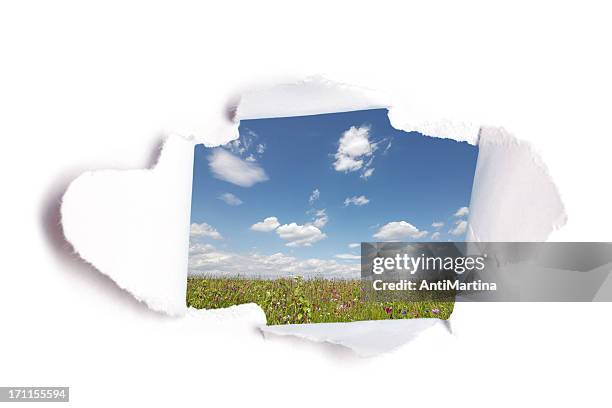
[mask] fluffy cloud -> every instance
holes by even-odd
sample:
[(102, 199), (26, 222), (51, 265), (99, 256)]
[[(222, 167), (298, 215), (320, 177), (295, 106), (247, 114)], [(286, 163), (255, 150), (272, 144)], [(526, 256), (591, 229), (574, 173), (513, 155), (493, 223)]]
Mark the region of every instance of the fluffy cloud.
[(316, 190), (313, 190), (309, 198), (309, 202), (311, 205), (320, 198), (320, 192), (318, 189), (314, 189)]
[(372, 155), (377, 146), (373, 143), (369, 142), (369, 134), (370, 128), (366, 126), (358, 127), (353, 126), (345, 131), (339, 140), (339, 145), (335, 157), (334, 167), (336, 171), (347, 172), (352, 172), (361, 169), (364, 165), (364, 158)]
[(240, 205), (244, 202), (238, 198), (238, 197), (231, 193), (223, 193), (217, 198), (223, 201), (227, 204), (229, 205), (236, 206)]
[(261, 232), (269, 232), (275, 230), (280, 224), (278, 221), (277, 217), (269, 217), (261, 221), (254, 224), (250, 227), (251, 230)]
[(444, 226), (444, 222), (438, 221), (436, 222), (434, 222), (430, 225), (434, 228), (438, 229)]
[(315, 212), (315, 218), (313, 222), (312, 223), (315, 227), (320, 228), (324, 227), (327, 223), (329, 219), (327, 215), (326, 216), (326, 211), (324, 208), (323, 210), (319, 210)]
[(462, 207), (458, 209), (454, 215), (456, 217), (461, 217), (465, 216), (469, 214), (469, 208), (467, 207)]
[(344, 132), (339, 141), (338, 154), (345, 155), (352, 157), (370, 156), (374, 149), (369, 140), (369, 134), (370, 128), (367, 126), (358, 127), (352, 126), (351, 128)]
[(290, 247), (310, 246), (314, 243), (326, 238), (326, 234), (322, 233), (319, 228), (313, 225), (299, 225), (295, 223), (285, 224), (278, 227), (276, 231), (280, 238), (287, 242), (286, 245)]
[(467, 221), (463, 220), (461, 220), (456, 222), (456, 226), (448, 232), (452, 235), (453, 235), (457, 236), (462, 235), (466, 232), (467, 226)]
[(344, 204), (346, 206), (348, 206), (352, 204), (356, 206), (362, 206), (367, 204), (371, 201), (368, 198), (363, 195), (359, 196), (355, 196), (348, 198), (345, 199)]
[(360, 247), (362, 245), (359, 243), (351, 243), (347, 246), (352, 249)]
[(440, 232), (436, 232), (431, 235), (431, 240), (438, 240), (440, 237)]
[(362, 167), (364, 161), (360, 160), (356, 160), (350, 157), (346, 156), (339, 156), (334, 163), (335, 170), (339, 171), (350, 172), (358, 170)]
[(361, 258), (362, 257), (358, 255), (343, 253), (345, 254), (339, 254), (335, 255), (336, 258), (346, 260), (360, 260)]
[(383, 241), (398, 241), (407, 238), (417, 239), (424, 237), (427, 233), (427, 231), (421, 231), (410, 223), (403, 221), (396, 221), (388, 223), (380, 228), (378, 232), (373, 235), (374, 238)]
[(214, 176), (219, 179), (225, 181), (244, 187), (249, 187), (259, 182), (265, 181), (269, 179), (265, 172), (258, 164), (244, 160), (222, 148), (218, 148), (213, 150), (208, 159), (210, 168)]
[(190, 237), (208, 237), (217, 240), (223, 239), (222, 235), (213, 227), (206, 223), (196, 224), (198, 223), (192, 223), (190, 227)]
[(237, 276), (272, 279), (274, 278), (295, 276), (299, 275), (308, 278), (348, 279), (360, 279), (360, 265), (332, 260), (326, 260), (314, 258), (302, 260), (280, 253), (276, 253), (272, 255), (264, 255), (256, 253), (242, 254), (227, 252), (218, 249), (211, 245), (192, 243), (189, 252), (189, 276), (227, 276), (232, 277)]

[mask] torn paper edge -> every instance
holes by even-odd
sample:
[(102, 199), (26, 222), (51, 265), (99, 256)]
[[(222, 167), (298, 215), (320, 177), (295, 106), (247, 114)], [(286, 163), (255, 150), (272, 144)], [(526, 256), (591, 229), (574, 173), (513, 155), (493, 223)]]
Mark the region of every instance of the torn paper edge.
[[(402, 122), (404, 114), (384, 102), (384, 97), (373, 91), (344, 84), (338, 84), (320, 77), (315, 77), (300, 82), (244, 93), (231, 118), (213, 125), (211, 129), (225, 129), (220, 133), (200, 133), (190, 140), (174, 135), (167, 139), (156, 167), (146, 170), (107, 170), (84, 173), (71, 184), (63, 198), (61, 212), (65, 236), (80, 256), (152, 309), (172, 315), (187, 315), (186, 292), (193, 153), (194, 144), (202, 143), (209, 147), (224, 144), (238, 137), (239, 121), (243, 119), (298, 116), (379, 108), (387, 108), (392, 125), (404, 131), (418, 131), (427, 135), (463, 141), (485, 147), (479, 153), (472, 198), (470, 221), (476, 226), (468, 229), (470, 239), (505, 240), (510, 236), (529, 236), (529, 241), (545, 240), (552, 229), (562, 224), (565, 215), (557, 190), (542, 164), (526, 144), (515, 142), (512, 136), (496, 134), (495, 127), (479, 132), (479, 126), (443, 120), (437, 122), (427, 118), (410, 117)], [(506, 146), (513, 148), (513, 157), (520, 158), (523, 168), (522, 177), (532, 171), (546, 188), (540, 191), (556, 196), (546, 198), (550, 202), (558, 202), (554, 225), (541, 225), (551, 221), (534, 211), (525, 211), (526, 202), (518, 202), (511, 215), (527, 212), (537, 225), (525, 233), (519, 233), (516, 222), (508, 223), (493, 215), (498, 207), (487, 207), (488, 196), (502, 203), (508, 198), (498, 194), (517, 194), (529, 201), (529, 188), (521, 186), (523, 178), (515, 179), (515, 169), (510, 169), (511, 160), (502, 160)], [(320, 328), (306, 336), (307, 327), (294, 331), (296, 336), (330, 342), (347, 342), (343, 334), (346, 326), (339, 332), (336, 327), (322, 336)], [(407, 319), (391, 324), (412, 332), (416, 324)], [(493, 182), (503, 176), (508, 185), (500, 191)], [(262, 331), (279, 332), (275, 326), (263, 326)], [(380, 343), (380, 339), (369, 339), (367, 335), (363, 341)], [(288, 335), (292, 329), (287, 327), (282, 331)], [(355, 322), (358, 328), (362, 322)]]
[(215, 126), (218, 131), (198, 138), (198, 142), (210, 147), (219, 146), (238, 138), (238, 127), (240, 120), (291, 117), (384, 108), (388, 110), (388, 116), (391, 124), (395, 129), (410, 132), (414, 131), (430, 137), (445, 138), (467, 142), (473, 145), (478, 143), (480, 125), (470, 122), (442, 119), (421, 107), (417, 104), (395, 99), (387, 94), (367, 88), (332, 81), (320, 76), (313, 76), (298, 82), (251, 90), (243, 93), (237, 103), (229, 106), (229, 122)]

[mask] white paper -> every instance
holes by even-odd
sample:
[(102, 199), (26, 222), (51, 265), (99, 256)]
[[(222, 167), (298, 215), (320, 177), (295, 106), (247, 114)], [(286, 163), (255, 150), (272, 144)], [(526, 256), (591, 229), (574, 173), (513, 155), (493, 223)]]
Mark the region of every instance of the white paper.
[(315, 342), (325, 342), (346, 347), (363, 357), (370, 357), (396, 348), (430, 331), (441, 331), (447, 334), (450, 333), (450, 323), (444, 320), (429, 318), (417, 318), (413, 319), (385, 320), (376, 320), (345, 323), (323, 323), (266, 326), (261, 330), (268, 336), (295, 336)]
[(191, 182), (193, 167), (193, 141), (177, 136), (171, 136), (166, 141), (157, 164), (153, 169), (141, 170), (103, 170), (84, 173), (71, 183), (63, 197), (61, 209), (62, 223), (65, 237), (72, 245), (77, 254), (153, 310), (173, 315), (185, 315), (186, 275), (188, 260), (189, 227), (191, 196)]
[[(239, 120), (269, 117), (283, 117), (389, 107), (382, 96), (372, 91), (315, 78), (296, 84), (283, 85), (244, 94), (235, 110), (233, 118), (226, 119), (216, 132), (204, 139), (195, 140), (174, 136), (168, 138), (157, 165), (151, 170), (107, 170), (84, 173), (72, 183), (64, 196), (62, 204), (62, 223), (66, 237), (80, 256), (154, 310), (192, 321), (200, 316), (223, 313), (218, 311), (195, 311), (186, 307), (186, 291), (191, 190), (194, 145), (199, 142), (209, 146), (223, 144), (238, 137)], [(564, 223), (565, 215), (558, 193), (540, 160), (527, 144), (521, 143), (500, 129), (488, 128), (480, 131), (479, 154), (473, 190), (468, 238), (474, 240), (545, 240), (550, 232)], [(361, 355), (371, 355), (393, 349), (442, 322), (436, 319), (408, 319), (404, 320), (282, 326), (267, 326), (259, 320), (264, 313), (253, 312), (254, 305), (243, 305), (234, 310), (239, 314), (246, 309), (264, 332), (270, 335), (290, 335), (347, 346)], [(421, 131), (427, 135), (477, 143), (479, 126), (443, 120), (435, 121), (429, 117), (405, 117), (402, 110), (390, 107), (390, 119), (404, 131)]]
[(545, 241), (552, 231), (566, 223), (567, 218), (559, 193), (546, 168), (529, 143), (518, 140), (502, 128), (485, 127), (481, 129), (478, 146), (479, 152), (470, 205), (470, 214), (466, 241), (492, 242), (497, 241), (512, 242)]

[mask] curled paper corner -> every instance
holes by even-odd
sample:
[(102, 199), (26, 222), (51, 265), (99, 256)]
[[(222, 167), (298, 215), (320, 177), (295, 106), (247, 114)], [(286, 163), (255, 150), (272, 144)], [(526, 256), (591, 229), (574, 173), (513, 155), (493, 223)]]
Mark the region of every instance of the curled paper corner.
[(466, 241), (483, 242), (493, 242), (497, 241), (514, 242), (545, 241), (553, 231), (563, 226), (568, 219), (559, 191), (546, 166), (540, 156), (529, 142), (519, 140), (501, 127), (482, 127), (479, 136), (479, 152), (470, 203), (470, 213)]
[[(437, 115), (420, 111), (413, 106), (409, 106), (402, 100), (395, 100), (389, 95), (383, 92), (355, 85), (334, 81), (318, 74), (303, 80), (254, 90), (243, 93), (235, 107), (233, 118), (237, 127), (240, 120), (299, 116), (384, 108), (388, 110), (388, 117), (392, 126), (396, 129), (408, 132), (418, 132), (426, 136), (451, 139), (477, 145), (480, 125), (472, 123), (452, 120), (448, 118), (442, 119)], [(225, 143), (233, 139), (228, 139)]]
[(225, 144), (239, 137), (238, 129), (241, 120), (252, 119), (291, 117), (330, 113), (385, 108), (389, 106), (384, 102), (387, 98), (381, 93), (367, 88), (335, 82), (322, 76), (313, 76), (299, 81), (246, 90), (228, 104), (226, 111), (227, 115), (212, 131), (204, 131), (194, 128), (195, 142), (203, 144), (208, 147), (213, 147)]
[(174, 135), (166, 139), (156, 165), (152, 169), (90, 171), (81, 175), (70, 184), (63, 197), (61, 207), (61, 222), (65, 237), (79, 256), (151, 309), (171, 315), (183, 315), (186, 309), (185, 301), (189, 230), (189, 212), (191, 196), (191, 179), (194, 141)]
[[(61, 215), (64, 234), (79, 256), (155, 311), (192, 320), (243, 316), (267, 335), (290, 336), (349, 347), (360, 355), (375, 355), (395, 348), (415, 338), (432, 327), (445, 327), (450, 323), (436, 319), (416, 319), (283, 326), (265, 326), (265, 316), (260, 306), (248, 305), (227, 309), (205, 311), (186, 308), (190, 213), (194, 146), (198, 143), (213, 146), (224, 144), (238, 137), (238, 127), (242, 119), (297, 116), (380, 108), (387, 108), (391, 124), (398, 129), (477, 144), (480, 148), (470, 206), (468, 240), (480, 241), (544, 240), (565, 221), (565, 211), (556, 187), (539, 157), (526, 142), (520, 142), (501, 128), (488, 128), (446, 120), (431, 120), (430, 116), (411, 116), (411, 110), (393, 108), (380, 93), (315, 77), (303, 81), (244, 93), (222, 119), (223, 125), (206, 133), (196, 132), (192, 140), (175, 135), (167, 138), (156, 167), (140, 170), (104, 170), (85, 173), (71, 183), (62, 200)], [(459, 316), (452, 315), (454, 324), (459, 322)]]

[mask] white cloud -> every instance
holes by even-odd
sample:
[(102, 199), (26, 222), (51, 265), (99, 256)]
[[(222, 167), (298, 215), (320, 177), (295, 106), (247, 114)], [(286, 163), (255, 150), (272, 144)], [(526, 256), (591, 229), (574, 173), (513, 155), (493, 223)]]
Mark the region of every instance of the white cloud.
[(458, 209), (454, 215), (456, 217), (461, 217), (465, 216), (469, 214), (469, 208), (467, 207), (462, 207)]
[(252, 163), (256, 162), (256, 158), (252, 155), (254, 154), (250, 154), (245, 160)]
[(278, 221), (277, 217), (268, 217), (261, 221), (256, 223), (251, 226), (250, 229), (254, 231), (263, 232), (269, 232), (275, 230), (280, 224)]
[(444, 226), (444, 222), (438, 221), (437, 221), (431, 224), (432, 227), (438, 229)]
[(459, 220), (461, 221), (457, 221), (456, 226), (448, 232), (452, 235), (453, 235), (457, 236), (462, 235), (466, 232), (467, 226), (467, 221), (463, 220)]
[(319, 199), (320, 195), (320, 191), (318, 189), (314, 189), (311, 194), (309, 198), (309, 203), (312, 205), (315, 201)]
[(264, 255), (256, 253), (242, 254), (222, 251), (211, 245), (206, 245), (198, 243), (191, 243), (189, 254), (189, 275), (194, 276), (202, 275), (211, 276), (240, 276), (254, 278), (265, 278), (269, 279), (301, 275), (308, 278), (359, 279), (360, 275), (360, 263), (351, 263), (313, 258), (302, 260), (280, 253), (269, 255)]
[(367, 204), (371, 201), (368, 198), (363, 195), (359, 196), (355, 196), (348, 198), (346, 198), (344, 202), (344, 206), (348, 206), (352, 204), (356, 206), (362, 206)]
[(360, 260), (361, 258), (362, 257), (358, 255), (343, 253), (345, 254), (339, 254), (335, 255), (335, 257), (340, 259), (347, 260)]
[(359, 243), (351, 243), (347, 246), (350, 248), (351, 248), (351, 249), (360, 247), (362, 245)]
[(376, 148), (375, 144), (369, 142), (369, 134), (370, 128), (367, 126), (357, 127), (353, 126), (345, 131), (339, 140), (339, 145), (335, 157), (334, 167), (336, 171), (347, 172), (352, 172), (361, 169), (364, 164), (363, 157), (371, 156)]
[(310, 246), (314, 243), (326, 238), (326, 234), (322, 233), (315, 225), (299, 225), (295, 223), (285, 224), (278, 227), (276, 231), (280, 238), (287, 242), (286, 245), (290, 247)]
[(425, 236), (429, 232), (425, 231), (421, 231), (411, 224), (405, 221), (396, 221), (388, 223), (380, 228), (378, 232), (373, 235), (374, 238), (385, 241), (396, 241), (407, 238), (417, 239)]
[(440, 232), (434, 232), (431, 236), (431, 240), (438, 240), (440, 237)]
[(327, 215), (326, 214), (326, 210), (324, 209), (315, 212), (315, 218), (312, 224), (313, 225), (318, 228), (320, 228), (324, 227), (327, 223), (329, 219)]
[(190, 227), (190, 237), (208, 237), (217, 240), (223, 239), (222, 235), (213, 227), (206, 223), (196, 224), (198, 223), (192, 223)]
[(256, 152), (261, 155), (262, 154), (265, 152), (265, 148), (266, 148), (264, 144), (258, 144), (256, 148)]
[(360, 169), (363, 165), (363, 160), (357, 160), (348, 156), (340, 156), (339, 158), (336, 153), (336, 161), (334, 162), (334, 166), (337, 171), (348, 172), (352, 172)]
[(362, 173), (360, 177), (367, 180), (373, 173), (375, 169), (374, 168), (371, 168), (367, 169)]
[(244, 187), (249, 187), (259, 182), (265, 181), (269, 179), (264, 170), (255, 163), (245, 161), (222, 148), (218, 148), (213, 150), (209, 158), (209, 162), (210, 168), (216, 178)]
[(238, 197), (231, 193), (223, 193), (217, 198), (223, 201), (227, 204), (229, 205), (236, 206), (240, 205), (244, 202), (238, 198)]
[(373, 146), (369, 141), (369, 134), (370, 128), (367, 126), (358, 127), (352, 126), (351, 128), (344, 132), (339, 141), (338, 153), (341, 154), (353, 157), (368, 156), (372, 154), (373, 150)]

